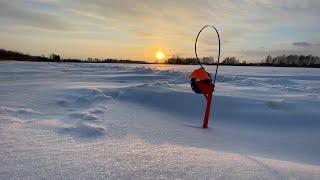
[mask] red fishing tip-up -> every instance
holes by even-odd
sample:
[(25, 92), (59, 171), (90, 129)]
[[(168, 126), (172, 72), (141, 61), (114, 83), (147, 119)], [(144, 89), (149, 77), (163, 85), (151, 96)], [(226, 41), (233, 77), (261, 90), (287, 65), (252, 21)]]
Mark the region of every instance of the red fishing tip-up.
[[(195, 52), (196, 58), (198, 62), (201, 67), (193, 71), (189, 76), (192, 90), (196, 93), (198, 94), (202, 94), (205, 96), (207, 103), (206, 102), (206, 107), (205, 114), (202, 126), (202, 128), (208, 128), (208, 124), (211, 107), (212, 95), (214, 90), (216, 77), (217, 77), (218, 69), (220, 58), (221, 45), (220, 44), (220, 37), (218, 31), (215, 27), (210, 25), (206, 25), (201, 29), (197, 35), (197, 37), (195, 43)], [(198, 58), (197, 51), (197, 43), (200, 33), (201, 35), (202, 30), (206, 28), (207, 27), (211, 27), (216, 31), (219, 45), (218, 58), (215, 75), (213, 81), (211, 75), (205, 70), (200, 61)]]

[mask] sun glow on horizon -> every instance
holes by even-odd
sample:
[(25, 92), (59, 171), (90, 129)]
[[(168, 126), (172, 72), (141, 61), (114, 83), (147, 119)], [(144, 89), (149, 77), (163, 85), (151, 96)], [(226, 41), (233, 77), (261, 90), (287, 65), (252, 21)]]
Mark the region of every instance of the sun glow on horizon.
[(158, 63), (163, 63), (163, 62), (165, 58), (165, 54), (162, 52), (164, 51), (158, 50), (155, 55), (155, 59), (156, 59)]

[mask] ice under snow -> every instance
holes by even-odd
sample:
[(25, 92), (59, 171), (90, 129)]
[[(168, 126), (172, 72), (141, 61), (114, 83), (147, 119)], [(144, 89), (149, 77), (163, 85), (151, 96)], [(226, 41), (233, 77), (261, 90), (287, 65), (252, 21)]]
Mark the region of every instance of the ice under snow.
[[(110, 64), (61, 63), (47, 63), (6, 61), (0, 63), (0, 179), (157, 179), (173, 179), (177, 178), (188, 179), (320, 179), (320, 70), (307, 68), (241, 67), (222, 66), (219, 71), (209, 124), (209, 129), (201, 129), (205, 103), (204, 97), (193, 93), (189, 84), (188, 75), (196, 66), (146, 65)], [(208, 66), (207, 70), (214, 72), (215, 66)]]

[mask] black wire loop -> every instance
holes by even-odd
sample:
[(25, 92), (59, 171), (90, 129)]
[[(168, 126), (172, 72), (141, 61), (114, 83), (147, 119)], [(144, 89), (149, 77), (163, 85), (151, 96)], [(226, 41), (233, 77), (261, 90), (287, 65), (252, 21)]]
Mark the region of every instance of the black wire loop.
[(201, 67), (204, 68), (201, 63), (198, 57), (197, 50), (197, 43), (199, 36), (204, 29), (208, 27), (212, 27), (215, 31), (217, 33), (218, 41), (219, 50), (218, 51), (218, 58), (216, 68), (215, 74), (213, 82), (214, 85), (215, 83), (218, 71), (218, 69), (220, 61), (221, 45), (220, 36), (218, 31), (214, 26), (210, 25), (205, 25), (207, 26), (202, 27), (200, 31), (198, 32), (195, 42), (194, 50), (195, 50), (196, 59)]

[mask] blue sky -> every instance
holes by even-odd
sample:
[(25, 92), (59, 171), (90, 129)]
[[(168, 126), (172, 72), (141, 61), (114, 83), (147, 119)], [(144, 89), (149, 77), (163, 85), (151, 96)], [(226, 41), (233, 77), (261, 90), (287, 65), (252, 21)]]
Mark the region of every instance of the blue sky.
[[(58, 53), (64, 57), (85, 58), (89, 57), (106, 58), (120, 58), (140, 60), (153, 60), (156, 51), (162, 50), (168, 57), (172, 55), (187, 56), (193, 56), (194, 39), (198, 31), (203, 25), (210, 24), (215, 25), (219, 30), (222, 36), (223, 56), (237, 56), (240, 60), (259, 61), (268, 55), (297, 54), (307, 54), (320, 55), (320, 1), (316, 0), (309, 1), (287, 0), (280, 1), (270, 0), (251, 1), (247, 0), (165, 0), (158, 1), (152, 0), (119, 0), (115, 1), (101, 0), (20, 0), (10, 1), (0, 0), (0, 48), (20, 51), (31, 54), (47, 56), (51, 53)], [(199, 46), (200, 56), (216, 56), (217, 45), (214, 32), (206, 31), (201, 35)]]

